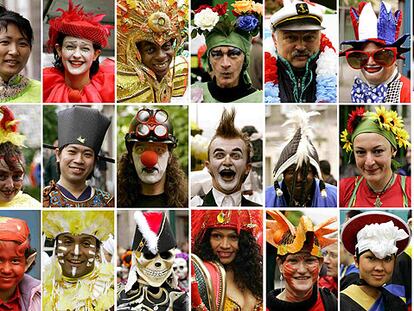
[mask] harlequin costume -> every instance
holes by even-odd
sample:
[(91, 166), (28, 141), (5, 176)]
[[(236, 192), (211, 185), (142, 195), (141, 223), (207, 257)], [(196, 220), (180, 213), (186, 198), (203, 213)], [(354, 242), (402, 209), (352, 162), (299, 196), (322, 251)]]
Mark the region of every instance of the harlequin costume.
[[(211, 310), (240, 311), (242, 310), (241, 306), (228, 295), (226, 280), (226, 271), (223, 265), (218, 261), (204, 261), (193, 252), (191, 255), (191, 294), (192, 310), (207, 311)], [(263, 224), (261, 211), (257, 210), (197, 210), (192, 212), (192, 243), (194, 246), (195, 240), (203, 237), (208, 229), (233, 229), (239, 234), (241, 230), (251, 233), (259, 245), (261, 245), (262, 231)], [(253, 311), (263, 311), (263, 305), (261, 299), (254, 307)]]
[[(0, 144), (10, 143), (20, 148), (24, 148), (24, 142), (26, 137), (18, 132), (18, 125), (19, 121), (15, 119), (14, 115), (8, 106), (0, 106), (0, 113), (2, 114), (2, 118), (0, 122)], [(0, 207), (9, 207), (32, 208), (38, 208), (42, 205), (38, 201), (29, 195), (19, 191), (13, 198), (11, 201), (5, 202), (0, 202)], [(4, 154), (0, 156), (0, 162), (3, 162), (2, 165), (10, 166), (4, 158), (5, 156)], [(24, 164), (24, 159), (17, 158), (13, 160), (23, 167)]]
[[(80, 106), (76, 106), (58, 112), (58, 148), (66, 148), (69, 144), (81, 145), (91, 148), (94, 152), (96, 159), (100, 159), (99, 153), (107, 130), (111, 122), (108, 118), (96, 109)], [(83, 193), (77, 198), (73, 196), (70, 192), (57, 182), (52, 181), (49, 186), (43, 188), (43, 207), (113, 207), (114, 203), (113, 196), (108, 192), (85, 185)]]
[[(61, 262), (62, 259), (58, 259), (54, 251), (51, 261), (48, 265), (44, 267), (43, 278), (43, 310), (73, 310), (77, 311), (92, 310), (108, 310), (115, 305), (113, 300), (114, 280), (113, 276), (114, 266), (110, 263), (98, 260), (93, 260), (94, 267), (91, 272), (83, 276), (77, 278), (64, 276), (62, 273)], [(63, 233), (69, 233), (74, 236), (83, 234), (93, 236), (99, 241), (104, 241), (113, 233), (114, 227), (114, 219), (113, 212), (107, 211), (44, 211), (42, 216), (43, 232), (46, 237), (51, 239), (55, 239), (55, 245), (59, 235)], [(100, 258), (104, 258), (102, 246), (100, 251), (101, 251)]]
[[(398, 175), (394, 172), (399, 165), (393, 158), (391, 164), (393, 175), (383, 191), (379, 193), (373, 191), (368, 184), (366, 179), (362, 176), (346, 178), (340, 180), (340, 207), (407, 207), (411, 206), (411, 177)], [(409, 134), (404, 128), (403, 121), (394, 110), (387, 110), (383, 107), (376, 107), (376, 112), (365, 111), (361, 106), (355, 110), (349, 115), (347, 127), (341, 134), (341, 141), (344, 143), (343, 148), (349, 155), (349, 162), (354, 161), (353, 146), (354, 140), (357, 135), (364, 133), (375, 133), (381, 135), (389, 141), (393, 149), (406, 148), (411, 145), (409, 141)]]
[[(411, 49), (402, 46), (410, 34), (405, 34), (399, 37), (400, 30), (402, 22), (403, 12), (398, 10), (393, 14), (391, 11), (391, 6), (385, 2), (381, 2), (378, 18), (371, 4), (363, 1), (359, 3), (358, 10), (352, 7), (350, 9), (350, 15), (355, 35), (356, 40), (350, 40), (342, 42), (341, 45), (351, 45), (352, 47), (340, 53), (340, 56), (344, 56), (355, 50), (359, 51), (363, 50), (365, 44), (371, 42), (380, 47), (387, 48), (396, 48), (396, 57), (392, 66), (394, 66), (396, 59), (404, 59), (403, 53), (407, 52)], [(351, 92), (351, 99), (353, 103), (410, 103), (411, 93), (410, 80), (399, 73), (397, 66), (388, 80), (376, 85), (370, 84), (361, 74), (361, 78), (355, 77), (354, 83)]]
[(176, 240), (170, 226), (168, 219), (164, 213), (160, 212), (145, 212), (137, 211), (134, 215), (136, 227), (132, 248), (132, 263), (127, 282), (126, 284), (120, 283), (118, 287), (118, 297), (117, 310), (135, 310), (150, 311), (154, 310), (165, 311), (188, 311), (187, 298), (187, 294), (179, 289), (173, 273), (173, 265), (175, 257)]
[[(262, 102), (262, 91), (256, 90), (252, 85), (248, 70), (252, 38), (258, 34), (260, 28), (262, 11), (262, 4), (251, 1), (235, 1), (231, 7), (227, 7), (227, 2), (211, 7), (207, 5), (202, 5), (195, 11), (194, 22), (196, 33), (204, 35), (207, 48), (203, 56), (206, 64), (208, 64), (208, 71), (212, 70), (209, 58), (211, 50), (217, 47), (226, 46), (237, 48), (243, 52), (244, 56), (244, 62), (240, 74), (237, 86), (230, 88), (219, 88), (214, 77), (208, 82), (197, 82), (192, 85), (192, 102)], [(202, 23), (207, 18), (211, 24), (207, 26)]]
[[(308, 58), (305, 68), (295, 68), (284, 58), (274, 50), (265, 53), (265, 103), (277, 103), (284, 102), (289, 103), (293, 102), (300, 103), (310, 102), (323, 103), (336, 103), (336, 97), (337, 86), (336, 77), (336, 66), (337, 54), (329, 38), (325, 35), (321, 33), (319, 52), (314, 54)], [(272, 33), (278, 30), (301, 31), (319, 31), (325, 29), (321, 26), (323, 19), (323, 13), (319, 7), (310, 1), (284, 0), (283, 6), (280, 10), (273, 14), (270, 20)]]
[[(99, 64), (99, 71), (90, 78), (90, 82), (80, 90), (73, 89), (65, 83), (65, 72), (55, 67), (45, 68), (43, 72), (43, 101), (49, 103), (66, 103), (70, 102), (75, 103), (113, 103), (115, 99), (114, 94), (114, 60), (108, 59)], [(50, 20), (49, 37), (47, 44), (49, 51), (53, 51), (60, 34), (89, 40), (103, 48), (107, 45), (112, 26), (108, 25), (104, 25), (100, 23), (104, 16), (103, 14), (95, 15), (85, 12), (80, 5), (73, 5), (72, 1), (70, 0), (68, 10), (58, 9), (63, 15)]]
[[(330, 238), (326, 236), (337, 231), (337, 228), (329, 228), (328, 226), (336, 222), (336, 217), (330, 218), (317, 225), (313, 225), (312, 220), (307, 216), (301, 216), (297, 228), (279, 211), (266, 211), (269, 217), (266, 221), (266, 239), (277, 251), (277, 256), (284, 256), (301, 252), (309, 252), (310, 255), (319, 258), (323, 258), (322, 249), (336, 242), (336, 238)], [(308, 299), (301, 301), (287, 301), (279, 299), (278, 296), (285, 289), (277, 289), (270, 291), (267, 295), (267, 310), (273, 311), (288, 310), (337, 311), (337, 298), (327, 289), (318, 288), (316, 281), (313, 287), (312, 294)], [(274, 274), (274, 271), (269, 272)]]
[[(393, 214), (378, 211), (363, 213), (352, 218), (344, 224), (342, 232), (342, 241), (344, 246), (347, 251), (356, 256), (360, 255), (367, 251), (371, 251), (375, 259), (383, 259), (389, 256), (393, 256), (397, 257), (408, 246), (410, 239), (410, 231), (406, 223), (401, 219)], [(371, 286), (362, 278), (358, 283), (348, 286), (345, 290), (341, 291), (341, 310), (361, 311), (368, 310), (407, 310), (407, 307), (401, 298), (393, 294), (385, 286), (375, 287)], [(360, 286), (369, 286), (373, 289), (377, 290), (379, 295), (375, 298), (367, 294)]]
[[(186, 22), (187, 11), (183, 6), (179, 6), (178, 1), (148, 0), (134, 0), (130, 1), (118, 0), (117, 5), (117, 17), (118, 23), (117, 40), (118, 44), (117, 55), (117, 102), (161, 103), (170, 102), (172, 97), (179, 97), (184, 95), (187, 85), (188, 64), (186, 58), (178, 54), (186, 41), (183, 30), (187, 27)], [(153, 71), (142, 63), (141, 55), (136, 45), (137, 42), (146, 41), (162, 46), (174, 39), (174, 54), (169, 71), (159, 82)]]
[[(309, 121), (311, 117), (320, 114), (316, 112), (306, 112), (298, 108), (290, 114), (289, 119), (283, 124), (292, 126), (291, 133), (288, 137), (288, 142), (281, 153), (273, 171), (273, 175), (274, 185), (266, 188), (265, 207), (292, 207), (296, 206), (305, 207), (337, 207), (336, 187), (332, 185), (324, 183), (319, 164), (319, 157), (316, 149), (312, 143), (310, 137), (312, 137), (312, 129)], [(305, 194), (305, 187), (307, 182), (307, 178), (301, 178), (302, 190), (302, 196), (299, 200), (292, 195), (296, 190), (296, 182), (299, 174), (303, 175), (305, 171), (308, 174), (309, 167), (315, 173), (309, 193)], [(286, 170), (294, 164), (295, 168), (292, 179), (293, 181), (290, 190), (282, 177)]]
[[(41, 311), (41, 286), (40, 281), (27, 274), (25, 274), (16, 287), (15, 291), (9, 299), (5, 302), (0, 299), (0, 308), (3, 310), (20, 310)], [(1, 225), (0, 230), (0, 242), (9, 241), (15, 242), (18, 245), (16, 251), (18, 255), (23, 255), (26, 251), (30, 249), (30, 229), (25, 221), (17, 218), (0, 217), (0, 221)], [(28, 257), (26, 259), (27, 269), (33, 263), (36, 252)], [(5, 268), (2, 266), (2, 271)], [(4, 261), (2, 260), (2, 265)]]

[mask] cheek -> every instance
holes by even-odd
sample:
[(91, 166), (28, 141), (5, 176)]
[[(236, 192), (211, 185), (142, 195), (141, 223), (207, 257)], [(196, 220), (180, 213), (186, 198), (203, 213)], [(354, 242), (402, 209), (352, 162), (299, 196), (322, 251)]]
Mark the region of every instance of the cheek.
[(286, 279), (291, 279), (296, 271), (298, 269), (288, 263), (284, 263), (283, 266), (283, 274)]
[(319, 274), (319, 265), (317, 264), (312, 264), (314, 265), (310, 265), (308, 269), (312, 277), (313, 282), (316, 282), (318, 278)]

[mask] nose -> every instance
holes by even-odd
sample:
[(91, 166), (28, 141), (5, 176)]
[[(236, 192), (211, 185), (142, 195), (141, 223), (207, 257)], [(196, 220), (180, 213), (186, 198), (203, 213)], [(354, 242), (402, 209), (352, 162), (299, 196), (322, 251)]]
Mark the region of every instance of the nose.
[(157, 51), (155, 56), (158, 61), (160, 60), (164, 60), (167, 56), (166, 50), (165, 52), (163, 49), (164, 48), (159, 48)]
[(82, 57), (81, 56), (81, 51), (79, 46), (77, 47), (76, 47), (75, 51), (74, 49), (73, 57), (78, 58)]
[(231, 166), (232, 164), (231, 158), (229, 154), (228, 154), (224, 157), (223, 162), (223, 164), (227, 166)]
[(226, 249), (230, 248), (230, 244), (228, 238), (226, 237), (224, 237), (221, 242), (220, 246), (222, 249)]
[(9, 47), (8, 54), (15, 55), (19, 54), (18, 53), (18, 51), (17, 44), (13, 42), (12, 41), (9, 45)]
[(12, 189), (14, 185), (13, 181), (12, 176), (10, 176), (4, 181), (4, 185), (6, 186), (3, 186), (7, 189)]
[(231, 67), (231, 63), (229, 58), (226, 53), (225, 56), (224, 54), (221, 60), (221, 64), (220, 64), (223, 69), (227, 69)]
[(384, 261), (382, 260), (378, 260), (376, 261), (375, 270), (378, 271), (383, 271), (384, 269)]
[(3, 274), (7, 275), (11, 273), (12, 272), (11, 265), (9, 262), (5, 261), (4, 263), (0, 265), (0, 272)]
[(82, 153), (79, 152), (75, 157), (75, 160), (73, 160), (77, 163), (84, 163), (84, 159)]
[(374, 165), (375, 163), (374, 157), (372, 153), (370, 152), (368, 152), (366, 156), (365, 163), (365, 165), (370, 166)]
[(300, 273), (306, 273), (307, 271), (305, 262), (303, 260), (299, 260), (298, 265), (297, 271)]
[(154, 167), (157, 164), (158, 160), (158, 156), (156, 152), (151, 150), (147, 150), (143, 152), (141, 156), (141, 161), (144, 166), (150, 169)]

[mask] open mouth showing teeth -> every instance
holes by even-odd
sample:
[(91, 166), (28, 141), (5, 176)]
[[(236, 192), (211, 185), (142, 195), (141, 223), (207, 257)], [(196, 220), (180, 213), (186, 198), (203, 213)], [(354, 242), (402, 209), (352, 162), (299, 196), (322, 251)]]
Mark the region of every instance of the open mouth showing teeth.
[(168, 67), (168, 63), (163, 63), (161, 64), (155, 64), (154, 67), (158, 70), (164, 70)]
[(82, 264), (82, 261), (80, 260), (71, 259), (73, 260), (68, 260), (68, 262), (72, 265), (78, 265)]
[(148, 277), (155, 278), (162, 278), (167, 276), (171, 271), (170, 269), (165, 269), (158, 271), (159, 270), (146, 269), (142, 269), (143, 273)]
[(227, 180), (228, 181), (233, 180), (236, 174), (234, 171), (225, 169), (220, 172), (220, 176), (221, 176), (223, 180)]

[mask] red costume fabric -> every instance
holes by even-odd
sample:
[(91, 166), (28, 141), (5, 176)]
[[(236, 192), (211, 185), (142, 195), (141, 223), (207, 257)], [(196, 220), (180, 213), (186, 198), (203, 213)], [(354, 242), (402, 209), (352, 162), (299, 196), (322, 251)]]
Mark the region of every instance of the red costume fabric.
[(410, 80), (406, 77), (401, 75), (400, 80), (403, 84), (400, 94), (400, 102), (403, 103), (410, 103), (411, 101), (411, 93)]
[(45, 103), (67, 103), (71, 102), (92, 103), (114, 103), (115, 98), (114, 89), (114, 61), (110, 59), (105, 59), (99, 66), (99, 70), (91, 79), (90, 83), (84, 87), (81, 91), (72, 89), (65, 83), (65, 74), (54, 67), (48, 67), (43, 70), (43, 99)]
[(13, 295), (11, 296), (7, 302), (4, 302), (4, 301), (0, 299), (0, 310), (15, 311), (20, 311), (22, 310), (20, 306), (20, 299), (21, 295), (20, 293), (19, 286), (17, 286), (15, 291)]
[[(382, 203), (382, 207), (404, 207), (403, 200), (404, 194), (401, 182), (401, 175), (397, 175), (396, 179), (393, 185), (380, 195), (380, 199)], [(365, 178), (364, 177), (357, 189), (355, 203), (350, 207), (374, 207), (377, 196), (368, 186)], [(351, 177), (340, 180), (340, 207), (348, 207), (348, 206), (353, 194), (357, 179), (360, 180), (361, 177)], [(408, 206), (411, 206), (411, 177), (406, 177), (405, 187), (405, 191), (408, 201)]]

